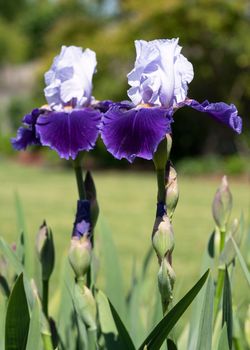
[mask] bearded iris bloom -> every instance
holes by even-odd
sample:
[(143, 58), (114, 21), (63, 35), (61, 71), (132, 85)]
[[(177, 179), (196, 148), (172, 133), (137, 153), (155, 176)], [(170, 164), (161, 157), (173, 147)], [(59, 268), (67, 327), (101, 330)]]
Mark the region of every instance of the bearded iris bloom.
[(151, 160), (159, 144), (164, 138), (166, 134), (171, 133), (171, 124), (173, 121), (173, 115), (175, 111), (182, 107), (188, 106), (194, 109), (208, 114), (215, 119), (225, 124), (240, 134), (242, 127), (242, 121), (238, 114), (236, 107), (222, 102), (216, 103), (210, 103), (207, 101), (200, 103), (195, 100), (187, 98), (188, 84), (192, 81), (194, 74), (192, 65), (181, 53), (181, 48), (178, 44), (178, 39), (173, 39), (169, 40), (155, 40), (147, 42), (143, 40), (135, 41), (136, 53), (136, 59), (134, 68), (128, 75), (128, 82), (131, 87), (128, 91), (128, 95), (132, 102), (111, 103), (109, 110), (104, 114), (102, 126), (102, 138), (109, 152), (115, 157), (119, 159), (124, 158), (131, 162), (137, 157)]
[(44, 146), (48, 146), (52, 149), (56, 150), (61, 158), (69, 159), (70, 158), (75, 159), (78, 153), (84, 150), (88, 151), (93, 148), (97, 139), (99, 132), (99, 126), (101, 119), (101, 113), (95, 103), (92, 93), (92, 77), (96, 70), (96, 56), (94, 51), (87, 49), (84, 52), (80, 47), (71, 46), (67, 47), (63, 46), (59, 55), (55, 57), (54, 61), (50, 69), (45, 75), (46, 88), (44, 90), (48, 105), (42, 107), (34, 110), (23, 118), (23, 126), (18, 129), (16, 138), (12, 139), (12, 143), (15, 149), (21, 150), (32, 144), (39, 144)]

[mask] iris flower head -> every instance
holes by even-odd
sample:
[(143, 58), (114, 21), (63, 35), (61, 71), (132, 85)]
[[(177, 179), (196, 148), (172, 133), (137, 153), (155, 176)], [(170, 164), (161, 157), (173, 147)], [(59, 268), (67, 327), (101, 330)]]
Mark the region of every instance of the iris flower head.
[(21, 150), (32, 144), (38, 144), (49, 147), (57, 152), (61, 158), (69, 159), (70, 158), (75, 159), (78, 153), (83, 150), (88, 151), (93, 148), (98, 137), (101, 114), (99, 110), (95, 105), (95, 101), (92, 95), (92, 77), (96, 70), (97, 65), (95, 52), (89, 49), (83, 51), (80, 47), (71, 46), (67, 47), (63, 46), (59, 55), (55, 57), (52, 65), (49, 71), (45, 73), (45, 82), (46, 86), (44, 90), (48, 105), (42, 107), (34, 110), (23, 118), (23, 126), (18, 129), (16, 138), (12, 139), (12, 143), (15, 149)]
[(175, 111), (182, 107), (188, 106), (201, 112), (205, 112), (215, 119), (225, 124), (240, 134), (242, 127), (242, 121), (234, 104), (229, 105), (223, 102), (215, 103), (210, 103), (207, 101), (200, 103), (187, 97), (188, 85), (192, 80), (194, 75), (192, 64), (182, 55), (181, 48), (178, 44), (179, 38), (176, 39), (165, 39), (149, 41), (139, 40), (135, 41), (136, 54), (136, 58), (134, 67), (128, 75), (128, 81), (130, 88), (128, 91), (128, 95), (132, 102), (123, 102), (110, 104), (110, 107), (104, 115), (102, 125), (102, 138), (109, 152), (115, 157), (119, 159), (124, 158), (131, 162), (137, 157), (148, 159), (152, 159), (156, 149), (167, 133), (171, 133), (171, 124), (173, 121), (173, 115)]
[(194, 74), (192, 65), (181, 53), (181, 48), (178, 44), (178, 39), (173, 39), (169, 40), (154, 40), (149, 42), (142, 40), (135, 41), (136, 55), (136, 59), (134, 69), (127, 75), (129, 84), (131, 87), (128, 91), (128, 96), (135, 105), (142, 104), (148, 104), (156, 106), (172, 107), (183, 101), (187, 97), (188, 84), (192, 81)]

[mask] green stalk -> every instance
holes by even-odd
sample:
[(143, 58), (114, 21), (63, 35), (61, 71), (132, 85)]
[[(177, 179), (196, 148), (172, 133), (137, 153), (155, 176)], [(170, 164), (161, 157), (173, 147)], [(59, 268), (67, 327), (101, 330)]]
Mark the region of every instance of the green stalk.
[(221, 229), (220, 232), (220, 240), (219, 253), (221, 253), (224, 248), (225, 245), (226, 231), (225, 229)]
[(44, 314), (48, 320), (48, 302), (49, 286), (49, 280), (43, 280), (42, 283), (42, 307)]
[(45, 350), (54, 350), (53, 346), (52, 341), (51, 335), (47, 334), (42, 334), (42, 338), (44, 349)]
[(214, 320), (216, 320), (216, 317), (219, 310), (219, 306), (222, 293), (224, 282), (225, 271), (224, 267), (222, 268), (219, 267), (218, 272), (217, 282), (215, 295), (214, 304)]
[[(219, 267), (218, 269), (218, 273), (216, 289), (214, 303), (214, 320), (216, 320), (216, 317), (219, 310), (219, 306), (222, 294), (224, 282), (225, 272), (225, 268), (223, 267)], [(223, 250), (225, 245), (226, 231), (225, 229), (221, 229), (220, 232), (220, 239), (219, 253), (220, 255)]]
[(166, 198), (165, 181), (165, 175), (166, 173), (165, 168), (163, 169), (156, 169), (157, 181), (158, 192), (157, 193), (157, 200), (158, 204), (160, 202), (164, 203), (166, 202)]
[(81, 164), (82, 156), (78, 156), (73, 162), (73, 163), (75, 174), (77, 185), (79, 197), (82, 200), (86, 199), (86, 193), (84, 185), (83, 174), (82, 166)]
[(88, 344), (88, 350), (96, 350), (97, 346), (96, 348), (96, 330), (88, 329), (87, 328)]
[(241, 342), (239, 338), (235, 337), (233, 337), (233, 343), (235, 350), (244, 350), (244, 347)]

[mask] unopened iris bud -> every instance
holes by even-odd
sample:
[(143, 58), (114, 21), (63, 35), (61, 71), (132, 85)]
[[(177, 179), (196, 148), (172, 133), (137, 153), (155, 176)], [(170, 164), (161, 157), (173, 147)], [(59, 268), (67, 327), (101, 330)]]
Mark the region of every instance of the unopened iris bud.
[(99, 206), (97, 200), (96, 190), (94, 181), (90, 171), (87, 171), (84, 183), (86, 192), (86, 196), (87, 198), (90, 202), (90, 211), (92, 228), (94, 228), (96, 224), (99, 214)]
[(55, 255), (53, 237), (51, 229), (47, 226), (46, 222), (44, 221), (42, 225), (41, 225), (36, 238), (36, 247), (38, 254), (39, 259), (41, 263), (42, 271), (42, 278), (43, 280), (47, 280), (49, 279), (54, 267)]
[(176, 277), (175, 273), (172, 267), (166, 258), (164, 258), (161, 263), (160, 269), (158, 273), (158, 280), (159, 290), (161, 295), (162, 301), (164, 308), (165, 309), (172, 300), (173, 298), (173, 289)]
[(172, 252), (174, 248), (174, 235), (172, 226), (169, 219), (167, 215), (164, 215), (162, 218), (158, 217), (156, 219), (153, 231), (152, 238), (152, 243), (157, 255), (160, 260), (162, 260), (167, 254)]
[(232, 207), (232, 195), (230, 191), (226, 176), (223, 176), (221, 184), (216, 193), (213, 201), (212, 208), (213, 217), (216, 223), (220, 230), (225, 230), (227, 224), (231, 213)]
[(178, 202), (179, 196), (179, 192), (177, 180), (177, 173), (175, 169), (171, 164), (170, 166), (167, 175), (166, 192), (166, 202), (167, 212), (170, 219), (170, 221), (172, 217)]
[(97, 326), (96, 325), (96, 315), (97, 313), (95, 300), (92, 293), (90, 289), (83, 285), (82, 286), (79, 284), (75, 284), (74, 298), (74, 302), (76, 306), (76, 310), (79, 316), (89, 330), (96, 330)]
[(172, 144), (172, 138), (170, 134), (166, 134), (165, 138), (160, 142), (157, 149), (155, 153), (154, 152), (153, 160), (156, 170), (163, 169), (165, 169), (167, 162), (169, 158), (170, 153)]
[(90, 242), (88, 237), (86, 236), (81, 237), (73, 236), (71, 240), (71, 244), (68, 256), (69, 260), (70, 263), (74, 271), (75, 275), (77, 279), (83, 277), (86, 273), (90, 265), (91, 261), (91, 251), (92, 247), (91, 242)]

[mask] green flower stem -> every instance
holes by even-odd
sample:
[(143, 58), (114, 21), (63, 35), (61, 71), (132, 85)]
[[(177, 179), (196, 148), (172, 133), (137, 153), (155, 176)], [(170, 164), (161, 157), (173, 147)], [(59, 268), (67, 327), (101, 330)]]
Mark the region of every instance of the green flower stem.
[(157, 196), (157, 200), (158, 204), (160, 202), (164, 203), (166, 202), (166, 198), (165, 181), (165, 175), (166, 173), (165, 168), (163, 169), (158, 169), (156, 170), (157, 180), (158, 191)]
[(47, 334), (42, 334), (42, 338), (44, 349), (45, 350), (54, 350), (53, 346), (52, 341), (51, 335)]
[(73, 162), (73, 163), (75, 174), (77, 185), (79, 197), (81, 200), (86, 199), (86, 193), (84, 185), (83, 174), (82, 166), (81, 164), (82, 156), (78, 156)]
[(88, 350), (96, 350), (97, 348), (96, 343), (97, 333), (96, 335), (96, 330), (88, 329), (87, 329), (88, 345)]
[(43, 280), (42, 283), (42, 307), (44, 314), (48, 320), (48, 302), (49, 286), (49, 280)]
[(220, 240), (219, 253), (221, 253), (224, 248), (225, 245), (226, 231), (225, 229), (221, 229), (220, 232)]
[(233, 337), (233, 341), (234, 349), (237, 350), (244, 350), (244, 346), (242, 344), (239, 338)]
[(214, 318), (216, 321), (216, 318), (219, 308), (220, 301), (222, 293), (224, 282), (225, 271), (224, 267), (219, 267), (218, 272), (217, 282), (215, 295), (214, 304)]
[[(214, 306), (214, 318), (215, 320), (219, 309), (220, 302), (222, 294), (224, 282), (225, 273), (225, 269), (224, 266), (218, 268), (218, 273), (216, 289), (215, 295)], [(220, 255), (223, 250), (225, 245), (226, 231), (225, 229), (221, 229), (220, 232), (220, 242), (219, 251)]]

